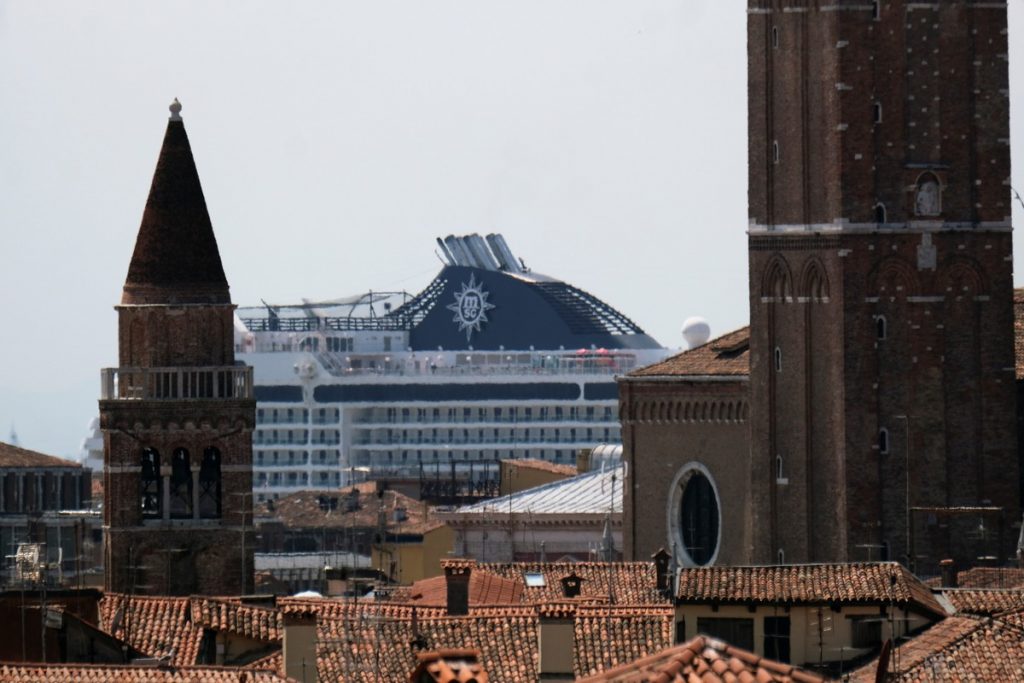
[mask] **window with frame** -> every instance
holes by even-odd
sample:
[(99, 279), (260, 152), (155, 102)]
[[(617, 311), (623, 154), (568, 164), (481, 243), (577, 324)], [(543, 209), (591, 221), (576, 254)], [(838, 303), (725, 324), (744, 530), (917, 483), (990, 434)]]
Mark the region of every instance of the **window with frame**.
[(750, 651), (754, 651), (754, 624), (752, 618), (698, 617), (697, 630), (701, 634), (722, 640), (736, 647)]
[(851, 617), (851, 625), (852, 647), (857, 648), (866, 649), (878, 647), (882, 643), (881, 632), (882, 620), (884, 617), (880, 615), (859, 615)]
[(764, 657), (776, 661), (786, 663), (790, 663), (790, 635), (791, 629), (790, 618), (785, 616), (764, 617)]

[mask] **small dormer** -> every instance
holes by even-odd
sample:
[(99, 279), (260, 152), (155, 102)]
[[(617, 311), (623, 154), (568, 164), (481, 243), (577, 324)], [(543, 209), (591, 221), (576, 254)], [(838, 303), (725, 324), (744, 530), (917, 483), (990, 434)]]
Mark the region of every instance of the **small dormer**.
[(569, 598), (574, 598), (579, 597), (584, 579), (574, 572), (560, 579), (564, 597)]

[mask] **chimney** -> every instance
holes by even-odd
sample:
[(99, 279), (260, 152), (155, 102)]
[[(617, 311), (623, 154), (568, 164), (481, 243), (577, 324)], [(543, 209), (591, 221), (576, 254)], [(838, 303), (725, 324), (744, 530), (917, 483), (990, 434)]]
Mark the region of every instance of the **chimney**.
[(671, 557), (663, 547), (651, 556), (655, 565), (656, 573), (656, 582), (657, 588), (660, 592), (664, 593), (669, 590), (670, 578), (669, 566)]
[(469, 587), (472, 569), (476, 565), (475, 560), (450, 559), (441, 561), (446, 581), (447, 605), (447, 615), (452, 616), (462, 616), (468, 614), (469, 604)]
[(325, 568), (326, 590), (327, 597), (339, 597), (344, 596), (347, 589), (348, 567), (339, 567), (337, 568), (329, 566)]
[(283, 655), (285, 676), (301, 683), (318, 683), (317, 656), (317, 637), (316, 614), (306, 612), (285, 612), (283, 616)]
[(579, 475), (590, 471), (592, 449), (583, 448), (578, 451), (576, 461), (577, 471)]
[(943, 587), (950, 588), (958, 588), (958, 576), (956, 566), (953, 559), (945, 559), (940, 562), (941, 583)]
[(538, 609), (538, 661), (540, 681), (574, 681), (573, 664), (575, 653), (575, 637), (574, 626), (576, 609), (574, 605), (561, 604), (542, 606)]

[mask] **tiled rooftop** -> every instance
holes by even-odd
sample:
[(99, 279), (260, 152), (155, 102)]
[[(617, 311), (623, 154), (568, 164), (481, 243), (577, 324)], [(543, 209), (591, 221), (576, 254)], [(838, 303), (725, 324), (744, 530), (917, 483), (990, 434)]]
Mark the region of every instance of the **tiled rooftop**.
[[(485, 571), (472, 571), (470, 575), (469, 592), (469, 606), (473, 606), (514, 604), (522, 602), (524, 591), (522, 582), (507, 579)], [(447, 579), (443, 576), (436, 576), (416, 582), (392, 597), (420, 605), (443, 607), (447, 604)]]
[(604, 515), (611, 509), (613, 514), (622, 515), (623, 466), (619, 465), (610, 469), (594, 471), (524, 490), (510, 495), (460, 507), (452, 513), (442, 514), (441, 518), (516, 513), (563, 515), (583, 514)]
[[(561, 579), (573, 573), (583, 579), (579, 600), (600, 603), (613, 603), (623, 605), (645, 605), (670, 604), (669, 600), (657, 590), (657, 577), (654, 564), (650, 562), (569, 562), (525, 563), (480, 563), (474, 571), (486, 571), (521, 583), (525, 586), (524, 599), (529, 602), (548, 602), (564, 600)], [(526, 573), (543, 576), (543, 586), (526, 586)]]
[(100, 602), (100, 627), (105, 631), (123, 640), (150, 657), (171, 656), (170, 663), (179, 666), (194, 665), (198, 661), (204, 629), (232, 632), (254, 640), (273, 643), (281, 640), (281, 614), (279, 610), (245, 605), (233, 599), (197, 597), (145, 597), (108, 593)]
[[(409, 645), (416, 640), (424, 650), (451, 648), (472, 648), (480, 651), (479, 663), (488, 673), (491, 681), (507, 683), (533, 683), (537, 680), (539, 607), (504, 607), (473, 610), (466, 617), (427, 616), (417, 617), (415, 630), (412, 619), (375, 619), (370, 612), (322, 620), (319, 624), (321, 676), (336, 680), (367, 682), (376, 680), (378, 671), (381, 680), (405, 680), (416, 665), (415, 651)], [(622, 608), (610, 610), (581, 606), (569, 611), (575, 613), (576, 649), (574, 655), (575, 675), (582, 675), (595, 669), (647, 655), (671, 644), (673, 610), (669, 607)]]
[[(957, 572), (957, 587), (962, 588), (1024, 588), (1024, 569), (1013, 567), (975, 567)], [(943, 587), (941, 577), (929, 577), (923, 582), (934, 588)]]
[[(282, 522), (285, 527), (292, 529), (325, 528), (329, 529), (348, 528), (360, 528), (375, 529), (378, 524), (378, 516), (382, 505), (388, 516), (388, 528), (390, 532), (417, 534), (438, 527), (441, 523), (429, 517), (423, 503), (394, 490), (386, 490), (381, 498), (376, 495), (374, 482), (369, 482), (343, 489), (300, 491), (273, 501), (273, 511), (263, 505), (258, 513), (264, 518), (272, 517)], [(346, 510), (347, 496), (354, 490), (358, 491), (358, 508), (351, 511)], [(396, 507), (405, 508), (406, 520), (399, 522), (394, 520), (393, 513)], [(334, 509), (324, 509), (320, 500), (328, 501), (328, 508), (332, 498), (336, 500)]]
[[(885, 680), (919, 683), (930, 681), (970, 681), (987, 682), (1024, 680), (1024, 633), (1019, 626), (997, 619), (963, 616), (953, 616), (937, 623), (899, 648), (890, 659), (890, 676)], [(879, 661), (874, 660), (853, 673), (850, 679), (856, 683), (869, 683), (874, 682)]]
[(942, 616), (946, 613), (928, 587), (897, 562), (869, 563), (735, 567), (715, 567), (684, 569), (680, 571), (677, 599), (684, 602), (789, 603), (869, 603), (894, 601), (899, 604)]
[(418, 663), (410, 678), (411, 682), (429, 681), (433, 683), (488, 683), (489, 679), (488, 675), (478, 662), (480, 654), (478, 650), (464, 649), (445, 649), (417, 655)]
[(700, 636), (685, 643), (636, 660), (582, 680), (577, 683), (719, 683), (746, 682), (770, 683), (775, 682), (820, 683), (827, 679), (786, 664), (765, 659), (752, 653), (704, 636)]
[(531, 469), (569, 476), (576, 476), (578, 471), (576, 466), (549, 462), (544, 460), (530, 458), (532, 459), (518, 459), (504, 460), (501, 462), (506, 462), (513, 463), (515, 467), (520, 468)]
[(943, 591), (943, 596), (951, 603), (958, 613), (981, 615), (993, 615), (1001, 613), (1024, 610), (1024, 589), (947, 589)]
[(657, 363), (633, 371), (627, 376), (638, 378), (668, 376), (734, 376), (739, 377), (749, 375), (749, 327), (744, 327), (714, 339), (701, 346), (688, 350)]
[(190, 599), (186, 597), (141, 597), (107, 593), (100, 602), (100, 627), (105, 631), (129, 644), (149, 656), (157, 658), (170, 655), (170, 664), (177, 666), (191, 665), (196, 663), (202, 638), (202, 629), (193, 622), (190, 607)]
[(79, 463), (15, 446), (4, 442), (0, 442), (0, 468), (39, 468), (44, 467), (73, 468), (78, 469), (82, 467)]
[(282, 683), (288, 680), (274, 672), (247, 670), (229, 667), (156, 667), (129, 665), (80, 664), (0, 664), (0, 683)]

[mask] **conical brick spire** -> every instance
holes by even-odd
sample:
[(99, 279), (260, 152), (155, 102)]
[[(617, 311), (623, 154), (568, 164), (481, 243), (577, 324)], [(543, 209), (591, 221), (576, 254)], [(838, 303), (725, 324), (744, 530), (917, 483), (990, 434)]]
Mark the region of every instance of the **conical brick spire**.
[(122, 296), (122, 304), (147, 304), (230, 303), (230, 297), (208, 211), (188, 139), (180, 114), (181, 106), (175, 99), (147, 201)]

